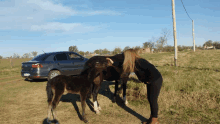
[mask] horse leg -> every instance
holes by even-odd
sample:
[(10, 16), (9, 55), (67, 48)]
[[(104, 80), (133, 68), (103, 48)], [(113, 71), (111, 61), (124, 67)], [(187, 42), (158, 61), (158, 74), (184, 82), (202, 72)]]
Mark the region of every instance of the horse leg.
[(92, 94), (94, 85), (92, 84), (91, 84), (89, 92), (87, 95), (87, 99), (88, 97), (90, 99)]
[(125, 104), (128, 104), (126, 97), (126, 88), (127, 82), (125, 83), (123, 83), (123, 100)]
[(94, 111), (97, 113), (95, 114), (100, 114), (100, 111), (98, 111), (102, 108), (101, 107), (100, 108), (97, 100), (97, 98), (98, 92), (100, 88), (100, 85), (96, 85), (94, 86), (93, 97)]
[[(82, 110), (82, 118), (85, 123), (89, 122), (88, 121), (86, 118), (85, 114), (86, 100), (87, 95), (89, 95), (86, 93), (90, 91), (84, 91), (80, 93), (81, 102)], [(88, 88), (88, 90), (89, 90), (89, 89)]]
[(99, 111), (101, 111), (102, 110), (100, 106), (98, 100), (97, 103)]
[(112, 102), (115, 103), (116, 101), (116, 97), (118, 89), (118, 80), (115, 80), (115, 90)]
[(55, 93), (53, 89), (52, 89), (50, 84), (47, 84), (46, 91), (47, 89), (47, 95), (48, 101), (47, 99), (48, 103), (48, 114), (47, 121), (49, 124), (51, 117), (52, 103), (52, 102), (54, 98), (54, 94), (55, 96), (54, 92)]
[[(56, 108), (59, 102), (61, 97), (64, 92), (64, 90), (55, 90), (55, 94), (54, 99), (52, 102), (52, 109), (51, 109), (53, 117), (55, 122), (57, 121), (56, 119), (57, 117)], [(53, 90), (52, 89), (52, 91), (53, 91)], [(57, 122), (57, 123), (58, 123), (59, 122)]]
[(126, 98), (126, 86), (127, 88), (126, 84), (127, 86), (128, 77), (126, 76), (122, 78), (123, 85), (122, 83), (123, 87), (123, 100), (125, 104), (128, 104), (128, 102)]
[(120, 88), (118, 88), (118, 92), (122, 92), (120, 91), (124, 89), (123, 88), (122, 82), (123, 84), (122, 80), (119, 80), (118, 86), (119, 84), (120, 86)]
[(48, 113), (47, 122), (49, 123), (51, 118), (51, 114), (52, 106), (52, 102), (51, 102), (49, 103), (48, 104)]

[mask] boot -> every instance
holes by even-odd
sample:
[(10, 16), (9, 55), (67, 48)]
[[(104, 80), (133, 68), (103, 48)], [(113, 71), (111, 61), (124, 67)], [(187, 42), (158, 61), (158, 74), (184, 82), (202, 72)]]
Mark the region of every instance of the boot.
[(157, 120), (159, 119), (157, 118), (152, 117), (152, 119), (150, 123), (148, 124), (159, 124), (159, 122)]
[(147, 122), (143, 122), (142, 124), (159, 124), (159, 123), (158, 120), (157, 122), (158, 118), (155, 118), (151, 116), (150, 117)]

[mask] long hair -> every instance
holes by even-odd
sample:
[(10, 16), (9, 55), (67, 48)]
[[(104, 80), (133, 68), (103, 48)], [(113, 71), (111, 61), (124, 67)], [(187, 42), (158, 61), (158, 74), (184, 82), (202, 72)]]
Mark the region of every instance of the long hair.
[(125, 72), (134, 72), (135, 68), (135, 60), (141, 57), (139, 56), (138, 51), (140, 49), (129, 49), (125, 51), (124, 50), (124, 55), (123, 70)]

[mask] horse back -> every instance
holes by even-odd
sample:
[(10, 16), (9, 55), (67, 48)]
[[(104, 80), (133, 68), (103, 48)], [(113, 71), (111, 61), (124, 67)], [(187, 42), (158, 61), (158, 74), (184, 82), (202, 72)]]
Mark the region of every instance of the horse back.
[(48, 81), (48, 85), (49, 85), (53, 88), (51, 89), (64, 90), (65, 86), (65, 83), (68, 78), (67, 76), (63, 75), (59, 75), (55, 77)]

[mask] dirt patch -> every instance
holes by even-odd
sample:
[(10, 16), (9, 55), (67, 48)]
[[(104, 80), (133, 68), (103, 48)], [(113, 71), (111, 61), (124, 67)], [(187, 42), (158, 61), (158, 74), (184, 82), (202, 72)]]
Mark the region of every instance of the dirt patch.
[(14, 68), (10, 69), (4, 69), (0, 71), (1, 72), (5, 72), (9, 71), (20, 70), (17, 68)]
[(17, 79), (4, 82), (1, 82), (0, 85), (3, 86), (7, 84), (17, 83), (18, 82), (24, 80), (20, 78), (21, 79)]
[(0, 78), (0, 80), (3, 80), (13, 78), (22, 77), (20, 75), (16, 75), (18, 76), (8, 77)]

